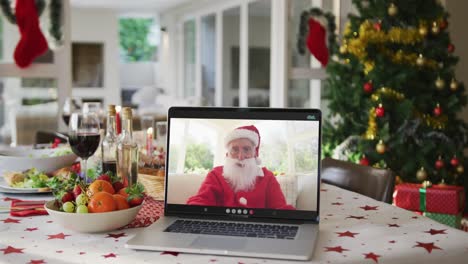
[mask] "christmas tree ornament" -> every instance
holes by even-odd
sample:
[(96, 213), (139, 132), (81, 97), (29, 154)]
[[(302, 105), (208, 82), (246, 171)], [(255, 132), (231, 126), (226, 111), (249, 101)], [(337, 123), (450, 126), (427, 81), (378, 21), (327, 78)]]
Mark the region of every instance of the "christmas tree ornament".
[(463, 174), (464, 172), (464, 166), (462, 165), (458, 165), (456, 168), (456, 172), (459, 174)]
[(445, 82), (439, 75), (435, 82), (435, 87), (436, 85), (437, 90), (443, 90), (445, 86)]
[(375, 111), (376, 115), (376, 117), (380, 117), (378, 118), (384, 117), (385, 113), (385, 110), (382, 104), (379, 104)]
[(383, 140), (379, 140), (378, 144), (376, 145), (376, 149), (377, 153), (382, 154), (384, 154), (386, 151), (386, 146), (383, 142)]
[(376, 138), (377, 134), (377, 128), (378, 130), (375, 114), (375, 108), (373, 107), (369, 110), (368, 127), (363, 137), (368, 140), (373, 140)]
[(308, 34), (306, 39), (306, 43), (307, 47), (312, 55), (325, 67), (328, 63), (329, 55), (328, 49), (326, 43), (326, 31), (325, 27), (316, 20), (310, 17), (308, 22), (309, 28)]
[(441, 108), (439, 103), (438, 102), (435, 108), (434, 107), (433, 114), (436, 116), (440, 116), (442, 113), (442, 108)]
[(440, 186), (445, 186), (446, 184), (444, 179), (442, 178), (440, 182), (439, 183)]
[(417, 59), (416, 60), (416, 64), (419, 66), (424, 66), (425, 62), (425, 59), (422, 54), (419, 54)]
[(440, 19), (439, 26), (441, 30), (445, 30), (448, 26), (448, 21), (446, 19), (442, 19), (441, 21)]
[(339, 51), (342, 55), (343, 54), (347, 52), (347, 45), (345, 44), (341, 46), (340, 45)]
[(438, 170), (442, 169), (444, 166), (444, 162), (442, 158), (441, 157), (440, 155), (439, 157), (436, 161), (435, 164), (435, 168)]
[(39, 26), (39, 22), (38, 13), (35, 5), (35, 1), (20, 0), (16, 2), (15, 12), (16, 20), (21, 36), (21, 38), (16, 47), (14, 53), (14, 57), (16, 65), (21, 68), (26, 68), (32, 63), (35, 58), (45, 53), (48, 49), (48, 44)]
[(428, 180), (426, 180), (422, 182), (422, 186), (424, 189), (428, 188), (432, 186), (432, 182)]
[(372, 93), (373, 89), (373, 85), (371, 81), (368, 81), (370, 82), (366, 82), (363, 86), (363, 89), (365, 93)]
[(373, 26), (376, 31), (381, 31), (382, 27), (382, 24), (380, 20), (377, 22), (375, 22)]
[(397, 6), (393, 3), (392, 2), (388, 8), (387, 13), (388, 11), (388, 15), (393, 16), (397, 15), (398, 14), (398, 10)]
[(455, 46), (451, 43), (449, 44), (448, 45), (447, 50), (449, 53), (453, 53), (455, 49)]
[(366, 155), (363, 155), (361, 159), (359, 160), (359, 164), (365, 166), (369, 166), (370, 162), (368, 158), (367, 159)]
[(417, 180), (421, 182), (425, 181), (426, 180), (428, 175), (425, 169), (423, 168), (425, 167), (422, 167), (417, 171), (416, 176)]
[(427, 36), (428, 32), (428, 31), (427, 27), (422, 25), (422, 26), (419, 27), (418, 32), (420, 35), (424, 37)]
[(435, 20), (432, 24), (431, 30), (433, 34), (438, 34), (440, 31), (440, 29), (437, 22)]
[(450, 90), (455, 91), (458, 89), (458, 83), (453, 77), (450, 84)]
[(450, 163), (453, 167), (455, 167), (459, 165), (459, 161), (457, 157), (455, 156), (457, 155), (454, 155), (451, 160)]

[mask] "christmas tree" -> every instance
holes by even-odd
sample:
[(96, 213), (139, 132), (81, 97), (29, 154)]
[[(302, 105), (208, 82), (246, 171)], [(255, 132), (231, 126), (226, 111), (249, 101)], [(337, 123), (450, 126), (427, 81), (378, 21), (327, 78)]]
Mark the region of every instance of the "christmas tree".
[(324, 127), (324, 155), (356, 162), (365, 165), (388, 168), (396, 172), (400, 179), (405, 182), (422, 182), (427, 180), (435, 184), (441, 183), (462, 185), (466, 163), (463, 151), (467, 144), (467, 124), (457, 116), (467, 102), (464, 85), (456, 80), (455, 69), (458, 59), (453, 53), (455, 48), (451, 42), (448, 30), (448, 14), (439, 1), (431, 0), (369, 0), (359, 1), (353, 0), (360, 15), (350, 15), (341, 40), (339, 51), (327, 67), (328, 76), (325, 85), (331, 115)]

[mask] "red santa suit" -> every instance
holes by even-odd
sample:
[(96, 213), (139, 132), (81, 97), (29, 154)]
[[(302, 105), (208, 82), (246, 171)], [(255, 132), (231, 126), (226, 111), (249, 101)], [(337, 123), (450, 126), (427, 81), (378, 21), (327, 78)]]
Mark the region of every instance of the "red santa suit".
[(187, 200), (187, 204), (192, 205), (214, 206), (233, 207), (260, 208), (276, 209), (295, 210), (293, 206), (287, 204), (279, 184), (272, 172), (268, 170), (264, 167), (262, 168), (264, 176), (257, 176), (254, 188), (249, 191), (239, 191), (235, 193), (232, 188), (223, 175), (223, 166), (218, 166), (208, 173), (197, 194), (191, 197)]

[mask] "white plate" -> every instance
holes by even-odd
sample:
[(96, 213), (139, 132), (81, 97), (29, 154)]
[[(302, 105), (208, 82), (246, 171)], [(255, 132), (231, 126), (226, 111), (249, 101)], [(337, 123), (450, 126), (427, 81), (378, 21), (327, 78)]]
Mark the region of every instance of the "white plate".
[(49, 190), (42, 190), (45, 188), (22, 188), (12, 187), (8, 185), (8, 184), (3, 177), (1, 178), (0, 179), (0, 192), (5, 193), (49, 193), (51, 192), (50, 188)]

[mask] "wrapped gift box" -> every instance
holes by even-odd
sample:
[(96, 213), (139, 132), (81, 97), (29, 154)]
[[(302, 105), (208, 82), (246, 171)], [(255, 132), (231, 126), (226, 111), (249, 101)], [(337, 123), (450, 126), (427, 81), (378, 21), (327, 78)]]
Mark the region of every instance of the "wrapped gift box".
[(460, 214), (464, 207), (464, 190), (462, 186), (434, 185), (428, 188), (424, 189), (421, 184), (416, 184), (404, 183), (396, 186), (394, 194), (394, 204), (399, 207), (409, 210), (416, 211), (421, 211), (442, 214), (449, 214), (453, 215)]
[(461, 214), (455, 214), (457, 215), (449, 214), (442, 214), (436, 213), (424, 212), (423, 215), (436, 221), (443, 224), (456, 228), (460, 228), (461, 221), (462, 217)]

